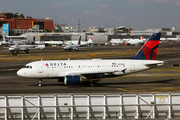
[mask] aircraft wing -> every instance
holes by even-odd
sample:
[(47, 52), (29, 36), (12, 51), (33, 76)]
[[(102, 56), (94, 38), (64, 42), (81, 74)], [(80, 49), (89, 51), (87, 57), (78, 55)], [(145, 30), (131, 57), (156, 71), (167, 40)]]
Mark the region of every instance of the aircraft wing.
[(25, 50), (38, 49), (44, 49), (45, 47), (45, 45), (36, 45), (38, 46), (25, 47), (21, 47), (20, 50), (23, 50), (21, 51)]
[(125, 70), (127, 69), (122, 69), (124, 70), (120, 70), (106, 71), (100, 71), (86, 72), (82, 71), (78, 72), (73, 72), (66, 74), (69, 75), (74, 75), (72, 76), (81, 75), (85, 76), (88, 75), (93, 75), (91, 76), (95, 75), (99, 75), (108, 74), (112, 75), (116, 72), (121, 72), (125, 73)]
[(21, 51), (27, 50), (38, 49), (44, 49), (42, 48), (20, 48)]
[(79, 46), (78, 49), (91, 48), (94, 46)]
[(2, 48), (9, 49), (9, 47), (8, 47), (4, 47)]
[(6, 36), (6, 38), (24, 38), (24, 39), (28, 37), (22, 36)]
[(11, 47), (5, 47), (3, 44), (3, 48), (8, 49)]
[(27, 50), (38, 49), (34, 47), (23, 47), (25, 48), (21, 47), (20, 50), (22, 51)]
[(21, 51), (28, 50), (30, 48), (20, 48)]
[(34, 48), (37, 49), (45, 49), (45, 45), (38, 45)]

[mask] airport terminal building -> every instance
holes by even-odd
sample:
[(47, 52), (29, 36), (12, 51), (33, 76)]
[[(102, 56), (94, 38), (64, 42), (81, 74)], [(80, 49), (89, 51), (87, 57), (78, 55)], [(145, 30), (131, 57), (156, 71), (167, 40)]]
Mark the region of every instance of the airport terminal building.
[(3, 15), (5, 14), (0, 14), (0, 27), (2, 27), (4, 23), (5, 24), (9, 24), (9, 29), (21, 29), (25, 30), (32, 29), (34, 25), (39, 25), (39, 29), (41, 30), (48, 29), (51, 31), (53, 31), (54, 27), (53, 29), (53, 20), (47, 19), (43, 19), (27, 18), (15, 18), (7, 19), (7, 16)]

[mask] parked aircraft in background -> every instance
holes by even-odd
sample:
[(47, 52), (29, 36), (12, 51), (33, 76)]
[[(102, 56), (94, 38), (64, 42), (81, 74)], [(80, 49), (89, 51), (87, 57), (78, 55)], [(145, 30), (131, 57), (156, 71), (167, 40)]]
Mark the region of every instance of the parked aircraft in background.
[(39, 61), (31, 62), (25, 65), (25, 67), (17, 71), (17, 75), (23, 77), (39, 79), (39, 86), (41, 86), (42, 79), (48, 79), (52, 78), (52, 79), (56, 78), (60, 82), (64, 82), (65, 85), (71, 85), (78, 84), (82, 82), (88, 83), (93, 86), (95, 82), (94, 79), (97, 79), (106, 77), (110, 77), (121, 76), (141, 71), (164, 65), (164, 61), (160, 61), (156, 60), (155, 61), (157, 53), (160, 39), (161, 33), (154, 33), (139, 51), (132, 59), (121, 59), (123, 60), (118, 59), (102, 60), (103, 59), (82, 60), (47, 60), (43, 61), (43, 60)]
[(93, 43), (92, 39), (93, 41), (93, 37), (91, 36), (87, 42), (83, 42), (82, 40), (81, 45), (81, 46), (88, 45), (94, 44)]
[[(87, 42), (81, 41), (81, 44), (79, 45), (83, 46), (93, 44), (93, 40), (92, 42), (93, 38), (92, 35)], [(78, 44), (78, 41), (66, 41), (66, 43), (64, 44), (69, 45), (74, 45)]]
[(144, 36), (140, 37), (140, 39), (111, 39), (110, 44), (113, 45), (120, 45), (124, 43), (126, 44), (124, 45), (136, 45), (145, 43), (146, 39), (145, 39), (142, 37)]
[(81, 35), (79, 38), (78, 44), (68, 45), (67, 44), (64, 48), (65, 51), (69, 51), (74, 50), (78, 51), (78, 50), (81, 45), (80, 46), (81, 42)]
[(0, 42), (0, 45), (13, 45), (17, 43), (24, 43), (22, 41), (16, 40), (17, 41), (13, 40), (15, 41), (9, 40), (6, 39), (16, 38), (21, 39), (25, 39), (25, 37), (21, 36), (3, 36), (3, 41)]
[(166, 38), (166, 40), (178, 41), (179, 39), (179, 37), (175, 37), (177, 38)]
[(140, 39), (130, 39), (126, 41), (125, 45), (137, 45), (144, 44), (146, 40), (147, 39), (145, 39), (142, 37), (144, 36), (140, 37)]
[(120, 45), (124, 42), (120, 39), (111, 39), (110, 44), (113, 45)]

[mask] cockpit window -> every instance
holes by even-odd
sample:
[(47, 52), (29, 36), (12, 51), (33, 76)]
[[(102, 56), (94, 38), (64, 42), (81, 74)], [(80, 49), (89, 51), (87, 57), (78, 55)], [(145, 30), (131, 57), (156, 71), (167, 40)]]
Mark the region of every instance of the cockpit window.
[(25, 66), (22, 68), (32, 69), (32, 66)]

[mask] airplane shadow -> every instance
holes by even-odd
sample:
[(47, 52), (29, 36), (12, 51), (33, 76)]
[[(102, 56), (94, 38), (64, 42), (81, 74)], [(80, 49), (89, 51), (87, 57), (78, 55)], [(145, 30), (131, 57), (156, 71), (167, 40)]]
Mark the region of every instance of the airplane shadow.
[(158, 83), (156, 84), (160, 83), (167, 84), (165, 83), (170, 83), (170, 82), (178, 80), (179, 79), (168, 79), (166, 80), (157, 80), (151, 81), (137, 82), (138, 81), (134, 82), (121, 82), (119, 81), (115, 82), (111, 83), (113, 82), (102, 83), (98, 83), (94, 86), (97, 87), (106, 87), (117, 88), (117, 86), (119, 86), (124, 87), (121, 85), (141, 85), (146, 84), (150, 83), (148, 84), (153, 83)]
[[(136, 85), (141, 84), (156, 83), (158, 84), (159, 83), (164, 83), (162, 84), (173, 82), (171, 81), (175, 81), (179, 79), (168, 79), (166, 80), (157, 80), (151, 81), (137, 82), (133, 81), (135, 82), (123, 82), (119, 81), (115, 82), (105, 82), (107, 83), (99, 82), (95, 83), (95, 86), (93, 87), (115, 87), (115, 88), (119, 85), (134, 85), (132, 84)], [(63, 84), (65, 83), (49, 84), (45, 83), (40, 87), (58, 87), (56, 86), (63, 87), (73, 88), (80, 87), (92, 87), (86, 84), (71, 85), (67, 86)], [(38, 84), (33, 84), (29, 85), (26, 86), (33, 86), (37, 87), (35, 86), (39, 87)]]

